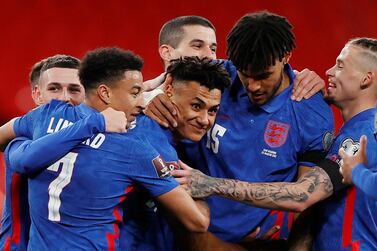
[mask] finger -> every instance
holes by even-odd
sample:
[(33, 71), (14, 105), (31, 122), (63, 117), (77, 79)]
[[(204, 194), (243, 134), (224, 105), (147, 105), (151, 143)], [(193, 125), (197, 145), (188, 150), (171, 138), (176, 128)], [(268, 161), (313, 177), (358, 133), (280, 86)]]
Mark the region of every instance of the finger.
[[(186, 185), (187, 183), (187, 178), (183, 177), (184, 178), (175, 178), (176, 181), (181, 185)], [(187, 187), (186, 188), (187, 190)]]
[(304, 96), (305, 99), (307, 99), (311, 97), (320, 91), (325, 92), (325, 82), (320, 78), (319, 78), (310, 82), (311, 86), (312, 85), (309, 91)]
[(339, 169), (339, 173), (343, 176), (343, 170), (342, 165)]
[(255, 230), (248, 235), (244, 237), (241, 241), (242, 242), (248, 242), (253, 240), (256, 239), (256, 238), (258, 235), (260, 231), (260, 227), (258, 226)]
[(169, 98), (164, 94), (161, 94), (156, 97), (158, 97), (160, 102), (163, 106), (161, 113), (166, 116), (167, 119), (172, 122), (171, 125), (174, 122), (176, 122), (174, 117), (173, 116), (177, 114), (176, 110), (173, 104)]
[(190, 171), (188, 170), (172, 170), (171, 172), (172, 176), (177, 177), (186, 177), (190, 175)]
[(150, 103), (144, 111), (145, 114), (154, 120), (160, 125), (167, 128), (169, 127), (169, 125), (167, 121), (160, 118), (163, 118), (162, 114), (156, 109), (154, 105)]
[(367, 137), (364, 135), (362, 135), (360, 139), (360, 150), (359, 150), (363, 160), (364, 164), (368, 165), (367, 164), (367, 158), (366, 151), (367, 141)]
[(319, 83), (321, 79), (317, 78), (314, 77), (316, 76), (310, 73), (308, 74), (307, 74), (305, 78), (302, 79), (298, 85), (300, 85), (294, 91), (292, 96), (294, 96), (296, 97), (295, 101), (300, 101), (306, 96), (310, 97), (318, 91), (319, 90), (312, 89), (318, 84), (322, 87), (320, 88), (324, 87), (320, 84)]
[(276, 225), (277, 226), (274, 226), (264, 234), (263, 235), (260, 239), (265, 240), (267, 240), (271, 239), (272, 236), (279, 231), (280, 231), (280, 226)]
[(342, 158), (340, 159), (345, 159), (347, 156), (347, 154), (343, 148), (340, 148), (338, 152), (338, 155)]
[(191, 170), (194, 168), (192, 168), (180, 160), (178, 160), (178, 163), (180, 167), (184, 170)]

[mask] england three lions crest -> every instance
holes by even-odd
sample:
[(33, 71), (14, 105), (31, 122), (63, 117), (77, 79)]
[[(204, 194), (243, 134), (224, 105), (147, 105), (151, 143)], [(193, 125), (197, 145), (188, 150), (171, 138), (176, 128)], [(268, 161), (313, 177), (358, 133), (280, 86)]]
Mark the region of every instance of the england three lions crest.
[(289, 132), (290, 126), (291, 125), (287, 124), (271, 120), (269, 120), (264, 135), (264, 139), (267, 145), (273, 148), (279, 147), (283, 145), (286, 141)]

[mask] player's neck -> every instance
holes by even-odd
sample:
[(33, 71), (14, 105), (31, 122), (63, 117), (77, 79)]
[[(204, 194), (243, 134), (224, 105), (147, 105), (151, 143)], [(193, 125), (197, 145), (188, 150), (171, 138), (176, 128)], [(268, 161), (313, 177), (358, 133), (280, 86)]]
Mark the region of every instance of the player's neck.
[(342, 115), (344, 122), (346, 122), (356, 115), (364, 111), (375, 107), (376, 104), (376, 100), (363, 99), (359, 98), (359, 99), (352, 101), (349, 102), (340, 106), (339, 107), (342, 113)]

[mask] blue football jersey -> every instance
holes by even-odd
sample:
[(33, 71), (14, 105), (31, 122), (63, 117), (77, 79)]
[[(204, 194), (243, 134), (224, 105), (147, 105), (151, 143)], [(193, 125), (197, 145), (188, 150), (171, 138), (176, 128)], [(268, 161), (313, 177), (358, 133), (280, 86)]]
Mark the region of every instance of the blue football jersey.
[[(330, 250), (350, 250), (354, 251), (361, 250), (377, 250), (377, 202), (373, 199), (354, 186), (353, 186), (332, 196), (320, 204), (320, 209), (321, 217), (315, 226), (317, 231), (314, 241), (313, 250), (323, 251)], [(369, 109), (358, 114), (353, 117), (343, 125), (328, 154), (327, 158), (336, 161), (341, 164), (342, 161), (338, 155), (338, 150), (342, 148), (351, 155), (357, 152), (359, 148), (359, 138), (363, 135), (367, 135), (368, 139), (372, 139), (374, 130), (373, 123), (375, 109)], [(375, 140), (368, 140), (367, 149), (368, 166), (372, 172), (377, 172), (377, 155), (376, 151), (377, 145)]]
[[(133, 192), (132, 199), (130, 195), (128, 200), (125, 204), (125, 212), (134, 212), (131, 216), (130, 213), (125, 215), (126, 220), (120, 231), (120, 242), (121, 250), (144, 250), (142, 251), (162, 250), (167, 251), (174, 250), (174, 237), (172, 232), (164, 217), (160, 213), (150, 195), (146, 193), (144, 188)], [(137, 117), (136, 127), (128, 133), (132, 134), (148, 134), (148, 139), (152, 146), (159, 149), (159, 153), (171, 170), (178, 168), (178, 158), (172, 136), (172, 132), (168, 129), (160, 127), (155, 121), (144, 115)]]
[[(136, 184), (140, 184), (149, 192), (152, 197), (157, 197), (173, 189), (179, 185), (170, 175), (169, 170), (157, 151), (153, 148), (145, 137), (128, 134), (104, 133), (98, 133), (85, 141), (55, 163), (40, 173), (29, 177), (29, 198), (31, 221), (29, 250), (119, 250), (119, 225), (122, 221), (123, 211), (120, 205), (127, 198), (126, 194)], [(97, 112), (84, 104), (74, 107), (60, 102), (54, 101), (31, 112), (20, 119), (15, 124), (15, 129), (20, 135), (32, 133), (34, 139), (51, 132), (57, 131), (84, 117)]]
[(28, 201), (27, 194), (28, 194), (27, 185), (27, 177), (24, 175), (16, 173), (10, 168), (9, 153), (9, 149), (8, 147), (4, 153), (5, 167), (5, 187), (6, 193), (1, 222), (0, 245), (0, 250), (20, 250), (26, 250), (29, 237), (30, 221)]
[[(214, 177), (228, 178), (251, 182), (290, 182), (296, 180), (298, 165), (313, 166), (314, 164), (302, 158), (305, 153), (313, 151), (326, 151), (333, 131), (333, 119), (330, 107), (324, 102), (321, 94), (317, 93), (313, 97), (297, 102), (290, 99), (293, 87), (294, 73), (289, 65), (285, 65), (285, 71), (290, 79), (290, 86), (262, 106), (256, 106), (250, 101), (244, 88), (237, 75), (236, 67), (226, 60), (225, 65), (233, 81), (232, 86), (223, 93), (220, 107), (214, 125), (204, 138), (197, 144), (185, 144), (185, 160), (193, 166)], [(267, 219), (271, 211), (264, 209), (258, 208), (216, 196), (210, 196), (208, 202), (211, 212), (211, 221), (209, 230), (223, 240), (237, 242), (257, 227), (261, 226), (263, 230), (275, 224)], [(270, 226), (264, 226), (264, 222)]]

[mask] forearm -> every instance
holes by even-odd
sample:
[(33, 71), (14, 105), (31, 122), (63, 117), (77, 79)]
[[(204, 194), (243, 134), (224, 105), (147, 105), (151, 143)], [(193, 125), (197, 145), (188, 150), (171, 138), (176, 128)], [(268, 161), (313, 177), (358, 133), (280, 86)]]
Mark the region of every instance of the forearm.
[(268, 183), (252, 183), (228, 179), (214, 178), (203, 175), (199, 178), (206, 180), (198, 180), (199, 186), (195, 183), (195, 179), (192, 179), (189, 184), (190, 191), (193, 197), (204, 197), (203, 194), (210, 195), (212, 194), (222, 196), (230, 199), (249, 204), (254, 206), (272, 209), (296, 211), (300, 212), (318, 201), (328, 197), (332, 192), (332, 185), (329, 177), (321, 168), (316, 167), (303, 175), (297, 182), (291, 183), (284, 182)]
[(352, 171), (352, 181), (355, 185), (357, 187), (373, 199), (377, 200), (377, 195), (375, 191), (375, 189), (377, 186), (377, 173), (373, 173), (371, 170), (366, 168), (363, 164), (358, 164)]
[(43, 170), (50, 165), (64, 156), (76, 146), (92, 136), (96, 133), (105, 131), (103, 119), (99, 113), (96, 113), (88, 117), (78, 121), (72, 125), (60, 131), (42, 137), (33, 141), (30, 140), (26, 141), (22, 144), (10, 154), (10, 165), (13, 170), (19, 173), (29, 174)]

